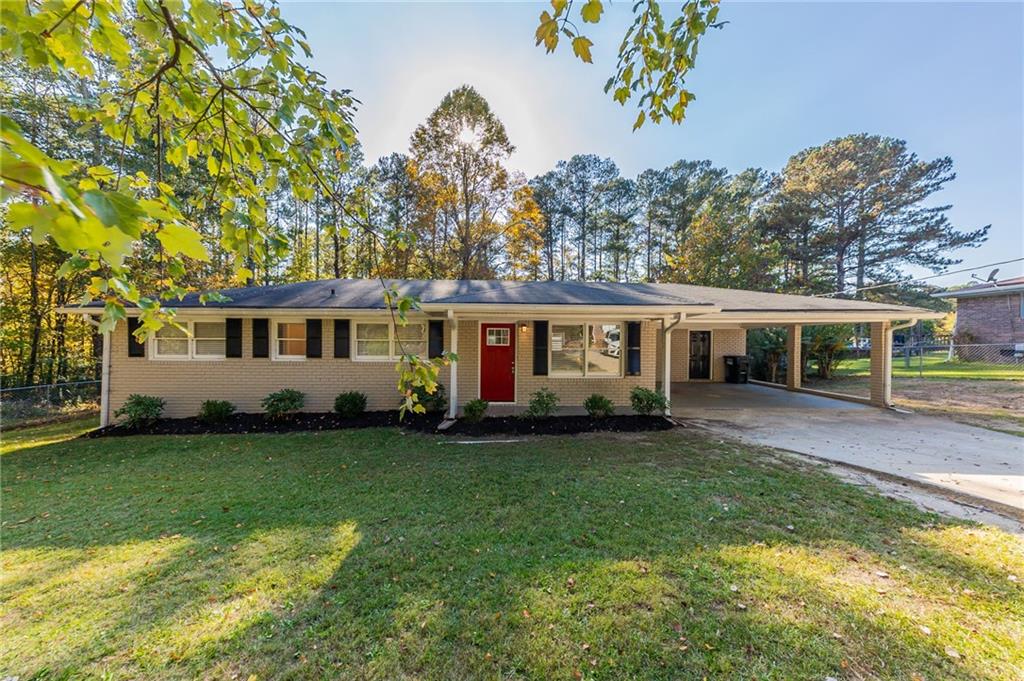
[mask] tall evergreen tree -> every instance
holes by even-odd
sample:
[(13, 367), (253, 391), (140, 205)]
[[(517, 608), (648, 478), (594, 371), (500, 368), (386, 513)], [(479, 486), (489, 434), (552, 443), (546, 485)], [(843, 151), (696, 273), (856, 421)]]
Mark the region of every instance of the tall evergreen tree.
[(980, 245), (986, 238), (989, 227), (963, 232), (952, 227), (947, 215), (950, 205), (925, 205), (929, 199), (955, 177), (952, 160), (945, 157), (925, 162), (908, 150), (903, 140), (874, 135), (858, 134), (832, 140), (821, 146), (804, 150), (790, 159), (783, 171), (783, 190), (789, 199), (808, 212), (820, 239), (824, 241), (833, 269), (835, 290), (858, 289), (873, 281), (888, 281), (902, 276), (902, 266), (914, 265), (938, 271), (961, 260), (947, 256), (951, 250)]
[[(592, 233), (598, 226), (596, 218), (601, 206), (603, 194), (610, 182), (619, 176), (619, 169), (612, 160), (591, 154), (574, 156), (567, 161), (560, 161), (555, 169), (561, 177), (564, 188), (564, 208), (567, 219), (575, 231), (577, 269), (576, 278), (583, 281), (588, 280), (588, 242), (594, 238)], [(597, 253), (592, 253), (591, 273), (597, 270)]]

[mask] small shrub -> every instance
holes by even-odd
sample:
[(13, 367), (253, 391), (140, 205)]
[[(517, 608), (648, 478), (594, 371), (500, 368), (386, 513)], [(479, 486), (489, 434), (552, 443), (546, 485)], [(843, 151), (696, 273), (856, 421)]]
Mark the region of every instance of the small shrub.
[(344, 417), (355, 417), (365, 413), (367, 406), (367, 398), (364, 393), (356, 391), (352, 391), (339, 394), (336, 398), (334, 404), (334, 408), (337, 413)]
[(304, 405), (305, 394), (297, 390), (285, 388), (269, 394), (262, 400), (261, 404), (268, 418), (282, 418), (290, 414), (301, 410)]
[(416, 397), (416, 403), (422, 405), (427, 413), (437, 413), (445, 411), (448, 405), (447, 401), (445, 388), (443, 384), (437, 383), (433, 393), (428, 393), (424, 386), (417, 386), (412, 389)]
[(604, 418), (613, 415), (614, 411), (614, 407), (610, 399), (602, 395), (596, 393), (591, 395), (584, 400), (583, 405), (588, 414), (593, 418)]
[(481, 399), (475, 399), (466, 403), (463, 408), (463, 419), (470, 423), (475, 423), (481, 421), (484, 417), (489, 406), (489, 402)]
[(166, 403), (164, 399), (154, 396), (131, 394), (120, 408), (115, 411), (115, 417), (124, 417), (124, 424), (130, 427), (137, 427), (149, 425), (155, 422), (162, 414)]
[(632, 389), (630, 395), (631, 406), (634, 412), (639, 415), (649, 415), (656, 412), (663, 413), (667, 406), (666, 398), (662, 393), (646, 388), (637, 386)]
[(230, 402), (223, 400), (207, 400), (202, 403), (199, 412), (198, 417), (200, 421), (210, 424), (215, 423), (221, 423), (227, 420), (235, 411), (235, 406)]
[(559, 402), (559, 397), (549, 389), (545, 387), (533, 393), (523, 416), (530, 419), (538, 419), (550, 417), (555, 411)]

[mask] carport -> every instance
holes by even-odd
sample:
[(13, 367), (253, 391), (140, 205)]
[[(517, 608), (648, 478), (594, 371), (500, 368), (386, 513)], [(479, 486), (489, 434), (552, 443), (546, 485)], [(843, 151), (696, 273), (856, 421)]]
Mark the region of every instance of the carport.
[[(938, 319), (942, 314), (932, 311), (864, 301), (661, 284), (679, 295), (694, 295), (697, 291), (716, 308), (705, 311), (695, 310), (662, 319), (659, 336), (656, 373), (660, 390), (669, 385), (673, 405), (679, 409), (705, 407), (709, 404), (736, 405), (751, 403), (762, 409), (850, 409), (837, 396), (805, 389), (801, 384), (801, 371), (787, 371), (785, 386), (793, 395), (752, 390), (745, 392), (723, 392), (716, 387), (726, 379), (726, 358), (731, 355), (745, 355), (747, 330), (763, 328), (784, 329), (786, 338), (785, 361), (787, 367), (802, 367), (802, 339), (805, 327), (838, 324), (862, 324), (870, 327), (870, 397), (848, 399), (879, 407), (891, 407), (892, 332), (923, 319)], [(688, 383), (685, 391), (676, 387)]]

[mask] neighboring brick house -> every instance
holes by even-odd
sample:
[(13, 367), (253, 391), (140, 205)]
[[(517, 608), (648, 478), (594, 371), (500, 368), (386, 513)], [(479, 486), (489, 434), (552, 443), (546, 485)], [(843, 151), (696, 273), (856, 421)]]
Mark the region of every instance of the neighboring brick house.
[(954, 299), (956, 303), (956, 316), (954, 337), (958, 344), (1002, 344), (1011, 345), (1024, 344), (1024, 276), (934, 293), (934, 297)]

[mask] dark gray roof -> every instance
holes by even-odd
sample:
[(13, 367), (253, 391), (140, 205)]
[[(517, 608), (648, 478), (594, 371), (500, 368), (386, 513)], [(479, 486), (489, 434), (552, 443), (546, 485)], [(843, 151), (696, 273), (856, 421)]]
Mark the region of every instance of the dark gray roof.
[[(446, 304), (620, 305), (625, 306), (662, 305), (711, 305), (705, 302), (652, 289), (643, 285), (600, 282), (529, 282), (482, 280), (384, 280), (383, 287), (380, 280), (333, 279), (269, 286), (226, 289), (219, 292), (232, 300), (224, 303), (206, 303), (209, 308), (384, 309), (384, 287), (394, 287), (401, 295), (415, 296), (421, 303)], [(182, 308), (203, 306), (198, 293), (188, 294), (182, 301), (171, 301), (172, 306)]]
[[(915, 309), (887, 304), (676, 284), (549, 281), (541, 282), (525, 282), (482, 280), (384, 280), (386, 287), (394, 286), (401, 295), (411, 295), (424, 304), (479, 304), (490, 305), (513, 304), (527, 305), (694, 306), (718, 307), (724, 312), (854, 312), (897, 312)], [(202, 305), (198, 294), (189, 294), (181, 301), (169, 301), (168, 306), (181, 308), (200, 307), (212, 308), (353, 309), (384, 309), (383, 290), (380, 280), (331, 279), (269, 286), (227, 289), (220, 292), (231, 301)]]

